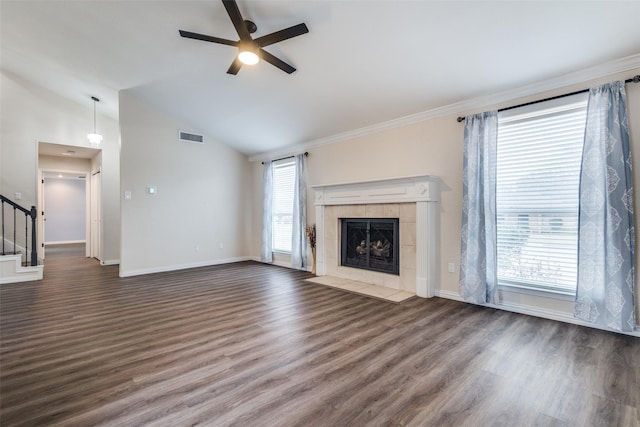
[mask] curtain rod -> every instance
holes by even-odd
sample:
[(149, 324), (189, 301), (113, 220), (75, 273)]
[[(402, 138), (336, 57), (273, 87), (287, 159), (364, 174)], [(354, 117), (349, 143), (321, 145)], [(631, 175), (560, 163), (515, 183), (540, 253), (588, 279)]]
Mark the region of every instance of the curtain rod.
[[(553, 100), (578, 94), (587, 92), (591, 89), (584, 89), (577, 91), (573, 92), (555, 96), (539, 100), (529, 102), (513, 106), (503, 108), (496, 110), (499, 112), (505, 111), (538, 103)], [(637, 75), (632, 78), (626, 79), (625, 83), (640, 83), (640, 75)], [(465, 117), (459, 116), (461, 117), (457, 117), (457, 122), (461, 122), (465, 120)]]
[[(295, 157), (295, 155), (290, 155), (292, 156), (288, 156), (276, 159), (270, 160), (273, 162), (286, 159)], [(303, 153), (305, 157), (308, 157), (309, 153), (307, 152), (305, 152)], [(261, 162), (264, 166), (265, 161)]]

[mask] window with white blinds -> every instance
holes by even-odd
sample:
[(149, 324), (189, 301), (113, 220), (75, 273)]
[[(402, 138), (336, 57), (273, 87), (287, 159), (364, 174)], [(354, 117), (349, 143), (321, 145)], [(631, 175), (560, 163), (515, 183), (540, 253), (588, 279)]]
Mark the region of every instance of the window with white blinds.
[(291, 252), (292, 236), (293, 203), (295, 179), (295, 163), (293, 159), (287, 159), (273, 163), (273, 191), (272, 214), (272, 239), (273, 251), (282, 252)]
[(499, 285), (538, 289), (566, 294), (575, 294), (577, 275), (577, 243), (579, 176), (586, 119), (587, 93), (506, 111), (499, 114), (496, 175), (497, 231), (497, 272)]

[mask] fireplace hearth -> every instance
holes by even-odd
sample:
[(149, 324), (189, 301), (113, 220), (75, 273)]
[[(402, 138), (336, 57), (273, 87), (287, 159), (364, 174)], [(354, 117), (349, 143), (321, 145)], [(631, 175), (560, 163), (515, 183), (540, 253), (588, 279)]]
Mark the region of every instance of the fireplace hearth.
[(399, 218), (342, 218), (341, 223), (341, 265), (349, 267), (358, 268), (392, 274), (399, 275)]

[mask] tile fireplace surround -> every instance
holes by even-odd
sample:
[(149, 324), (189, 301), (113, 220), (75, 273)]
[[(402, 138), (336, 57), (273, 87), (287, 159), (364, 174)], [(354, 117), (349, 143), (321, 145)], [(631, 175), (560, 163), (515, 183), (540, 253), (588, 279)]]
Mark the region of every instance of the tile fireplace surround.
[[(328, 275), (412, 292), (421, 297), (432, 297), (439, 280), (439, 261), (438, 256), (439, 232), (439, 181), (437, 177), (423, 175), (418, 176), (359, 182), (311, 186), (315, 192), (314, 203), (316, 207), (317, 271), (318, 276)], [(400, 276), (396, 275), (340, 266), (340, 218), (399, 218), (400, 228)]]

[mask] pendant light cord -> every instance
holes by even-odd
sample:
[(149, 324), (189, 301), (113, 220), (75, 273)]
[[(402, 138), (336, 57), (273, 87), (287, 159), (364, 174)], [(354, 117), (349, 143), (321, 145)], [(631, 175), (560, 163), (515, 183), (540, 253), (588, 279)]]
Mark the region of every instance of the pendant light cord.
[(94, 132), (92, 133), (96, 134), (96, 102), (97, 102), (101, 101), (96, 97), (92, 96), (93, 104), (93, 110)]

